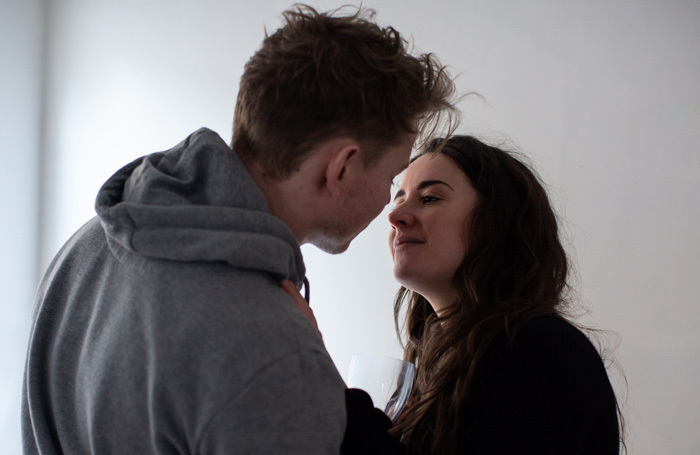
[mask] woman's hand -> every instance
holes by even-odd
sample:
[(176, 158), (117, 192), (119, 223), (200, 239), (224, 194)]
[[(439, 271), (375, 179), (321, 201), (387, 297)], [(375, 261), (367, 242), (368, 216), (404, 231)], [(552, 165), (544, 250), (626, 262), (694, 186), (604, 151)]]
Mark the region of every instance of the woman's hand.
[(307, 318), (318, 332), (320, 336), (321, 334), (318, 328), (318, 324), (311, 308), (308, 303), (301, 294), (291, 280), (285, 280), (279, 285), (292, 299), (296, 308), (301, 312), (303, 316)]

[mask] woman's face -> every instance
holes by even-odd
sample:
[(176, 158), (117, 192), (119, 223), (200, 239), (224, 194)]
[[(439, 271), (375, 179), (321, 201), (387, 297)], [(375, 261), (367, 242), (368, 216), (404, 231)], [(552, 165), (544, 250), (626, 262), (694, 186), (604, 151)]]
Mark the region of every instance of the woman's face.
[(431, 153), (420, 157), (407, 168), (395, 198), (395, 207), (389, 215), (390, 225), (389, 243), (394, 265), (394, 275), (400, 284), (424, 296), (437, 312), (452, 304), (453, 297), (452, 280), (457, 269), (464, 259), (468, 247), (465, 243), (467, 223), (477, 200), (477, 194), (467, 177), (449, 157), (440, 153)]

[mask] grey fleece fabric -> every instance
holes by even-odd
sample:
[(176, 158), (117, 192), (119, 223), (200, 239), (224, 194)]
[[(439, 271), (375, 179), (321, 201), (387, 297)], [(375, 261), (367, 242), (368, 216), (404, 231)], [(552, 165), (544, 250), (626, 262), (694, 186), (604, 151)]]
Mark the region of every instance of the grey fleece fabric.
[(319, 336), (277, 284), (286, 277), (300, 285), (306, 271), (297, 242), (285, 223), (270, 214), (263, 195), (232, 150), (212, 130), (200, 129), (171, 150), (146, 156), (122, 168), (104, 184), (96, 200), (97, 217), (86, 224), (62, 248), (45, 274), (38, 291), (26, 366), (22, 410), (24, 454), (338, 454), (343, 437), (346, 419), (343, 384)]

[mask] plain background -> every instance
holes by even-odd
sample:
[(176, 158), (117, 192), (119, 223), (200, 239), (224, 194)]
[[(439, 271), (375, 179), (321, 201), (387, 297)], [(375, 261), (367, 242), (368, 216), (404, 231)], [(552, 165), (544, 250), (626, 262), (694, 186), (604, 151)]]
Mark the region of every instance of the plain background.
[[(598, 335), (611, 360), (616, 360), (625, 377), (610, 369), (627, 421), (630, 454), (700, 454), (699, 345), (700, 225), (700, 1), (524, 1), (372, 0), (363, 4), (377, 10), (377, 22), (397, 27), (421, 51), (431, 51), (449, 65), (461, 92), (476, 91), (486, 99), (466, 98), (460, 105), (464, 113), (461, 131), (527, 153), (545, 181), (561, 219), (569, 251), (576, 264), (582, 322), (611, 332)], [(70, 234), (93, 215), (95, 191), (111, 173), (137, 156), (171, 147), (202, 125), (216, 130), (228, 143), (238, 82), (244, 64), (259, 45), (265, 29), (277, 29), (280, 13), (291, 5), (290, 1), (146, 0), (2, 0), (0, 14), (0, 133), (2, 190), (0, 194), (2, 254), (0, 284), (4, 294), (0, 319), (0, 453), (20, 454), (19, 411), (21, 376), (34, 290), (43, 268)], [(329, 351), (344, 376), (354, 352), (400, 355), (392, 320), (392, 300), (396, 289), (386, 241), (388, 226), (386, 211), (340, 256), (328, 256), (311, 247), (303, 247), (312, 287), (312, 302)], [(311, 3), (325, 10), (342, 2), (328, 0)]]

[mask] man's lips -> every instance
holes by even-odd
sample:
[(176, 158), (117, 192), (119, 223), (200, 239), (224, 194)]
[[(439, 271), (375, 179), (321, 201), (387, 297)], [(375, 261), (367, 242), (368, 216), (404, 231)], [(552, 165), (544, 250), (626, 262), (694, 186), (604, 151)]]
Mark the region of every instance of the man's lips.
[(420, 239), (413, 237), (409, 237), (403, 236), (401, 237), (397, 237), (394, 241), (394, 249), (397, 250), (419, 245), (424, 243), (424, 241)]

